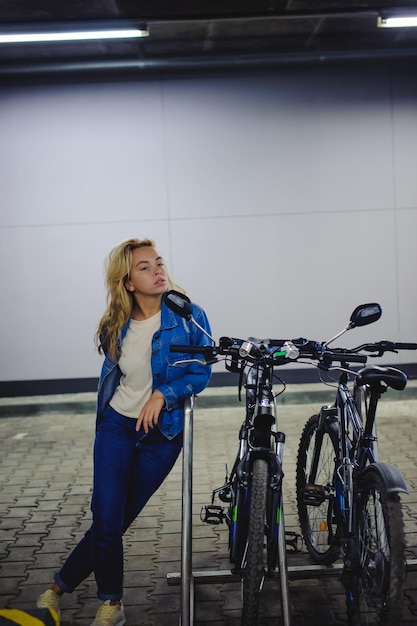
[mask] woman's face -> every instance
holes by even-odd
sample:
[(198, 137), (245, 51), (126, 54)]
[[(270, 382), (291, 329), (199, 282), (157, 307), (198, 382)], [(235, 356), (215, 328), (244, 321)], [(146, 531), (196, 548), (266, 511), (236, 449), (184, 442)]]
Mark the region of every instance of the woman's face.
[(129, 280), (125, 283), (126, 289), (131, 292), (146, 296), (153, 296), (161, 294), (167, 290), (167, 278), (166, 271), (162, 257), (158, 255), (157, 251), (151, 246), (137, 248), (132, 251), (132, 260)]

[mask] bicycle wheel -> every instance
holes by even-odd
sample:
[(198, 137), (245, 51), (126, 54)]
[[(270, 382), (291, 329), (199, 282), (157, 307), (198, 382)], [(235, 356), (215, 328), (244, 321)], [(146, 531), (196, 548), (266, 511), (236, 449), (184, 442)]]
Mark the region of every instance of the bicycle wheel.
[(302, 534), (308, 551), (313, 560), (319, 564), (330, 564), (337, 560), (340, 554), (340, 549), (335, 540), (337, 529), (337, 523), (334, 513), (334, 504), (336, 500), (335, 467), (335, 459), (337, 455), (337, 446), (336, 435), (326, 426), (323, 434), (318, 457), (317, 469), (313, 485), (309, 485), (309, 480), (319, 421), (319, 415), (314, 415), (307, 421), (301, 436), (298, 452), (296, 470), (296, 483), (298, 515)]
[(264, 543), (266, 512), (266, 502), (268, 475), (268, 463), (263, 459), (256, 459), (253, 464), (249, 521), (246, 556), (243, 573), (243, 591), (242, 626), (257, 626), (259, 622), (259, 598), (264, 576)]
[(358, 563), (350, 577), (354, 587), (347, 590), (347, 603), (349, 623), (365, 625), (389, 624), (398, 625), (401, 616), (405, 579), (405, 542), (402, 510), (399, 496), (395, 493), (389, 493), (386, 484), (376, 472), (368, 472), (361, 481), (356, 509), (357, 532), (356, 539), (356, 551)]

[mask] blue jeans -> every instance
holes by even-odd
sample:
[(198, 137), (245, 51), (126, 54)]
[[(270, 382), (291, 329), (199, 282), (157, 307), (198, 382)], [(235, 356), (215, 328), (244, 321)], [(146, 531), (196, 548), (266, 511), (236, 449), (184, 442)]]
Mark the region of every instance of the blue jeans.
[(147, 434), (135, 430), (136, 420), (122, 416), (110, 407), (105, 411), (104, 419), (97, 430), (94, 447), (94, 477), (92, 503), (93, 522), (90, 528), (71, 553), (60, 571), (55, 574), (55, 581), (64, 592), (71, 592), (88, 576), (94, 571), (96, 580), (98, 597), (103, 600), (119, 600), (123, 594), (123, 547), (122, 536), (166, 477), (172, 468), (182, 448), (182, 432), (171, 441), (163, 436), (157, 427)]

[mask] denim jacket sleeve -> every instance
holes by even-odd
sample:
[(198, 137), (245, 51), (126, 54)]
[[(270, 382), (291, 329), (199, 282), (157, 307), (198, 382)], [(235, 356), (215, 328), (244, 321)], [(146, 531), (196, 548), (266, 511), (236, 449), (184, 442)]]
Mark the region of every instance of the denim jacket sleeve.
[[(163, 304), (161, 318), (161, 327), (154, 336), (152, 344), (152, 355), (151, 360), (153, 376), (153, 388), (160, 391), (165, 397), (165, 411), (171, 411), (183, 406), (185, 398), (201, 392), (208, 384), (211, 374), (211, 368), (194, 362), (181, 365), (180, 360), (195, 359), (195, 355), (190, 355), (185, 349), (183, 353), (170, 353), (171, 344), (194, 345), (206, 345), (211, 342), (206, 335), (196, 326), (191, 322), (185, 320), (171, 311)], [(193, 303), (193, 318), (210, 334), (210, 327), (205, 312)]]

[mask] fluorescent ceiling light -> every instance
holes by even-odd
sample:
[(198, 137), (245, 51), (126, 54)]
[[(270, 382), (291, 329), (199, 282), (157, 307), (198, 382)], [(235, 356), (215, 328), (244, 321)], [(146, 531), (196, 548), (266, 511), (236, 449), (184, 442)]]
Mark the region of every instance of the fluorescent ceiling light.
[(387, 28), (398, 28), (417, 27), (417, 16), (413, 16), (409, 16), (387, 17), (378, 17), (377, 23), (378, 27)]
[(149, 35), (149, 31), (142, 29), (134, 29), (111, 29), (84, 31), (75, 31), (71, 32), (67, 31), (58, 32), (28, 33), (0, 34), (0, 43), (22, 43), (45, 42), (75, 41), (105, 39), (120, 39), (145, 37)]

